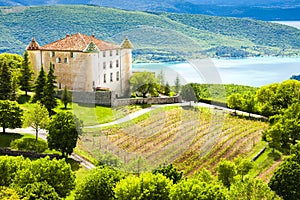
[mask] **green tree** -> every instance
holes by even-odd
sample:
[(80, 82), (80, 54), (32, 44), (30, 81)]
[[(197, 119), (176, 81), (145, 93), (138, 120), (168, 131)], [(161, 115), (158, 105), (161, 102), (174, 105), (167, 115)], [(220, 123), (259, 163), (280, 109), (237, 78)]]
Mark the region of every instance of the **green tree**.
[(12, 54), (4, 53), (5, 54), (0, 54), (0, 100), (15, 100), (18, 87), (19, 70), (21, 63), (23, 59), (22, 57), (16, 54)]
[(39, 200), (59, 200), (61, 199), (53, 187), (49, 185), (46, 181), (42, 181), (40, 182), (36, 182), (28, 184), (23, 188), (21, 189), (22, 199), (25, 200), (32, 200), (30, 199)]
[(174, 83), (175, 85), (175, 90), (176, 94), (179, 94), (180, 93), (181, 85), (178, 73), (177, 75)]
[(300, 140), (300, 123), (299, 125), (300, 117), (300, 103), (295, 103), (291, 105), (283, 112), (283, 114), (272, 116), (274, 117), (270, 118), (271, 122), (272, 122), (270, 127), (266, 130), (264, 134), (265, 134), (267, 139), (270, 143), (270, 147), (274, 148), (280, 151), (284, 151), (288, 152), (290, 150), (290, 146), (296, 144), (297, 140)]
[(269, 200), (280, 200), (281, 198), (274, 192), (264, 183), (261, 180), (257, 179), (253, 179), (247, 178), (243, 181), (238, 181), (231, 186), (230, 189), (228, 197), (229, 200), (237, 200), (235, 199), (244, 200), (256, 200), (260, 199)]
[(18, 128), (22, 127), (22, 120), (23, 112), (21, 108), (19, 106), (17, 102), (15, 102), (7, 100), (0, 100), (0, 125), (2, 128), (4, 134), (6, 128), (10, 128), (15, 129), (13, 128)]
[(181, 96), (182, 94), (182, 99), (186, 101), (193, 101), (197, 102), (199, 100), (196, 95), (194, 91), (193, 86), (192, 84), (187, 84), (183, 86), (182, 85)]
[(157, 76), (158, 83), (162, 86), (166, 85), (165, 84), (165, 75), (163, 70), (161, 69), (158, 75)]
[(108, 167), (103, 167), (99, 168), (93, 169), (91, 173), (76, 187), (75, 198), (77, 200), (82, 200), (99, 199), (108, 200), (115, 199), (114, 196), (114, 190), (116, 183), (120, 181), (123, 177), (123, 176), (120, 172)]
[(242, 110), (249, 113), (249, 118), (252, 112), (253, 114), (255, 111), (255, 106), (256, 104), (255, 99), (255, 95), (254, 95), (250, 92), (246, 92), (248, 93), (244, 94), (242, 100), (243, 98), (242, 105)]
[(165, 95), (169, 96), (171, 91), (170, 88), (170, 86), (168, 82), (166, 82), (165, 91)]
[(0, 185), (0, 199), (3, 200), (20, 200), (20, 197), (14, 189), (6, 187), (1, 187)]
[(11, 70), (9, 66), (9, 64), (7, 60), (0, 60), (0, 99), (2, 100), (6, 100), (10, 99), (10, 97), (12, 90), (12, 77)]
[(238, 175), (241, 175), (242, 179), (242, 181), (244, 180), (244, 176), (248, 174), (249, 172), (253, 167), (253, 163), (250, 161), (246, 159), (242, 159), (241, 157), (238, 157), (234, 159), (234, 162), (236, 166), (236, 170)]
[(154, 174), (160, 173), (161, 174), (173, 181), (174, 184), (180, 181), (183, 175), (183, 172), (178, 172), (178, 170), (171, 164), (170, 164), (166, 166), (161, 166), (158, 168), (154, 170), (153, 171)]
[(114, 190), (116, 198), (120, 200), (136, 199), (143, 200), (168, 200), (169, 198), (169, 193), (170, 189), (172, 186), (172, 182), (167, 178), (161, 174), (144, 173), (146, 174), (141, 174), (139, 177), (131, 175), (123, 179), (119, 182), (117, 184)]
[(181, 181), (180, 182), (172, 187), (170, 193), (170, 199), (173, 200), (192, 200), (196, 199), (207, 200), (226, 200), (227, 194), (227, 190), (216, 184), (208, 184), (192, 178), (191, 178)]
[(276, 170), (269, 183), (269, 187), (279, 195), (283, 197), (283, 199), (290, 200), (299, 200), (300, 198), (300, 164), (299, 160), (292, 156), (282, 162), (277, 170)]
[[(39, 159), (33, 161), (27, 160), (23, 167), (19, 170), (17, 172), (13, 180), (13, 186), (20, 189), (26, 188), (28, 186), (28, 190), (31, 189), (34, 191), (38, 192), (36, 187), (41, 187), (52, 193), (50, 186), (52, 187), (59, 196), (59, 197), (64, 198), (70, 194), (71, 190), (73, 190), (75, 186), (75, 177), (74, 172), (72, 172), (70, 164), (66, 163), (64, 159), (59, 160), (53, 159), (52, 160), (48, 157)], [(38, 182), (46, 182), (49, 186), (43, 184), (34, 185)], [(29, 187), (29, 184), (34, 184)], [(44, 193), (45, 196), (47, 193)]]
[(277, 123), (275, 124), (267, 129), (268, 130), (265, 130), (263, 134), (266, 135), (266, 140), (268, 141), (269, 145), (269, 147), (273, 149), (273, 154), (275, 149), (282, 151), (282, 139), (284, 132), (282, 125), (283, 124)]
[(70, 92), (68, 91), (66, 86), (65, 86), (63, 91), (62, 92), (61, 97), (61, 101), (64, 105), (65, 110), (67, 108), (67, 104), (72, 102), (72, 96)]
[(50, 149), (55, 149), (61, 152), (63, 157), (65, 157), (73, 152), (73, 149), (76, 147), (77, 141), (79, 137), (82, 133), (82, 121), (81, 121), (74, 115), (70, 112), (58, 112), (53, 118), (49, 124), (47, 128), (48, 132), (47, 141), (48, 139), (48, 145)]
[(227, 103), (228, 107), (235, 110), (235, 114), (236, 112), (236, 110), (240, 110), (242, 108), (243, 100), (243, 96), (241, 94), (237, 93), (235, 94), (231, 94), (227, 99)]
[(43, 89), (43, 96), (41, 100), (41, 103), (45, 106), (48, 111), (48, 112), (50, 115), (54, 112), (51, 110), (57, 106), (57, 102), (55, 97), (56, 91), (56, 77), (54, 74), (54, 69), (52, 63), (50, 63), (49, 71), (47, 75), (46, 82), (46, 83)]
[(19, 87), (19, 72), (18, 70), (14, 70), (12, 73), (11, 84), (11, 89), (10, 100), (15, 101), (17, 100)]
[(217, 167), (218, 177), (218, 178), (223, 184), (225, 186), (229, 189), (234, 180), (234, 176), (236, 175), (236, 167), (234, 163), (230, 161), (224, 160), (226, 159), (222, 159), (219, 163)]
[(40, 102), (36, 102), (38, 103), (33, 104), (29, 111), (25, 114), (25, 120), (24, 125), (32, 127), (35, 130), (36, 134), (36, 140), (38, 140), (38, 133), (39, 129), (45, 129), (49, 122), (49, 115), (47, 110)]
[(21, 90), (25, 91), (25, 95), (27, 96), (27, 94), (32, 88), (32, 79), (33, 71), (32, 71), (29, 59), (28, 51), (25, 51), (23, 56), (23, 60), (21, 66), (21, 75), (20, 80)]
[(142, 94), (143, 98), (146, 98), (146, 95), (149, 93), (153, 95), (157, 92), (157, 90), (158, 84), (154, 74), (150, 72), (136, 72), (138, 73), (134, 73), (130, 79), (131, 91), (134, 92), (139, 92)]
[(38, 101), (40, 101), (41, 102), (44, 95), (44, 88), (46, 84), (46, 76), (43, 66), (41, 66), (41, 68), (39, 72), (39, 74), (35, 82), (34, 91), (35, 93), (33, 97), (32, 102), (34, 103)]
[(22, 157), (3, 156), (2, 156), (0, 156), (0, 186), (4, 186), (9, 187), (12, 183), (17, 172), (23, 166), (24, 160), (24, 158)]

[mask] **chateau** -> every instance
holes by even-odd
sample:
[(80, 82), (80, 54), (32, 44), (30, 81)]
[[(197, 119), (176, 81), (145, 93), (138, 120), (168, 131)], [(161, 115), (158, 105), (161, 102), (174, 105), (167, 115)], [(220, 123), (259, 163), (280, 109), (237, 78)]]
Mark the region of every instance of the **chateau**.
[(43, 46), (39, 46), (38, 42), (33, 38), (27, 48), (31, 62), (36, 72), (38, 72), (42, 65), (47, 72), (52, 62), (57, 80), (57, 85), (60, 89), (66, 86), (68, 89), (76, 91), (84, 91), (107, 90), (113, 91), (119, 96), (127, 96), (129, 92), (129, 79), (132, 73), (132, 52), (133, 46), (127, 37), (120, 46), (115, 44), (97, 39), (94, 35), (90, 36), (78, 33), (73, 35), (66, 35), (66, 37), (62, 39)]

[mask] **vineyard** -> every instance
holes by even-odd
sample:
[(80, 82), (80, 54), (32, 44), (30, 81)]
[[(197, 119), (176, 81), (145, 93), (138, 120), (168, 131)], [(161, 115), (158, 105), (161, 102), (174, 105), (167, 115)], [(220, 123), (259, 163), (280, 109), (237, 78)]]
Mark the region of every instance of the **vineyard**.
[[(244, 117), (234, 116), (222, 110), (204, 108), (200, 107), (179, 107), (171, 106), (157, 109), (131, 121), (116, 126), (95, 130), (88, 130), (82, 138), (80, 144), (80, 148), (85, 150), (93, 157), (99, 160), (102, 155), (108, 153), (113, 157), (118, 158), (124, 169), (134, 172), (150, 170), (160, 165), (174, 163), (176, 167), (188, 174), (194, 173), (205, 167), (213, 171), (220, 159), (223, 158), (232, 159), (239, 155), (246, 156), (250, 153), (252, 148), (261, 140), (262, 131), (267, 128), (267, 123), (257, 120), (252, 119), (250, 120)], [(113, 162), (112, 159), (108, 162)]]

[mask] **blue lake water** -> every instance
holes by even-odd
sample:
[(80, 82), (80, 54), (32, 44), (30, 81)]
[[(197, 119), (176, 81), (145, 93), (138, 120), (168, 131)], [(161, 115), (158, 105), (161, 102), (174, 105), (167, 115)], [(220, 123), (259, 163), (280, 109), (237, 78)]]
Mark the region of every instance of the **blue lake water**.
[(193, 82), (198, 83), (223, 83), (227, 84), (231, 83), (254, 86), (260, 86), (289, 79), (292, 75), (296, 75), (300, 74), (300, 57), (261, 57), (257, 58), (235, 59), (213, 59), (201, 61), (201, 60), (182, 63), (142, 63), (133, 65), (133, 71), (151, 71), (157, 74), (163, 69), (166, 79), (172, 86), (178, 73), (182, 83), (189, 83)]

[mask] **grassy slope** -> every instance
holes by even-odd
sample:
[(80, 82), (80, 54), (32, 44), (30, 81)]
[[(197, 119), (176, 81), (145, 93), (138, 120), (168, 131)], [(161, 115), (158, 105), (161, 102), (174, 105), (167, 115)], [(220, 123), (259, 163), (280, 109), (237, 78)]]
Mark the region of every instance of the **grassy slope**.
[(212, 17), (200, 15), (157, 14), (134, 11), (127, 11), (109, 8), (89, 6), (46, 6), (44, 7), (27, 7), (23, 9), (18, 8), (14, 8), (9, 12), (3, 8), (1, 9), (0, 22), (1, 31), (0, 42), (0, 51), (5, 51), (22, 53), (32, 37), (34, 36), (41, 45), (54, 41), (63, 37), (67, 34), (79, 32), (90, 35), (94, 33), (98, 38), (119, 43), (128, 35), (135, 47), (135, 52), (136, 58), (149, 60), (154, 59), (158, 60), (167, 55), (168, 59), (178, 59), (182, 56), (189, 57), (203, 51), (208, 51), (212, 57), (218, 47), (229, 47), (235, 50), (247, 51), (251, 55), (266, 54), (270, 53), (275, 55), (280, 54), (283, 47), (286, 53), (292, 53), (295, 49), (299, 52), (299, 47), (300, 31), (283, 25), (272, 25), (269, 23), (243, 19), (239, 19), (216, 17)]

